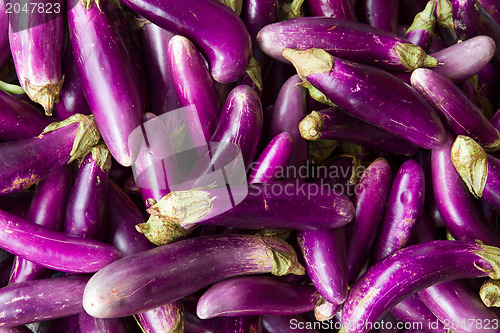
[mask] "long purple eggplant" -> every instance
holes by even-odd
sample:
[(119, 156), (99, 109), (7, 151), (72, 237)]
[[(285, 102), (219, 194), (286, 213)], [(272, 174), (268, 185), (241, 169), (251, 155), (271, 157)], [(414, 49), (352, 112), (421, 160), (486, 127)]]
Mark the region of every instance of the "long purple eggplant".
[(337, 107), (333, 107), (318, 111), (313, 111), (302, 120), (299, 125), (299, 129), (302, 137), (308, 140), (326, 139), (327, 140), (343, 140), (352, 142), (366, 147), (372, 149), (393, 154), (413, 155), (418, 147), (399, 137), (350, 115)]
[(178, 0), (166, 2), (158, 0), (143, 0), (139, 1), (123, 0), (123, 4), (155, 24), (173, 33), (181, 35), (189, 39), (200, 48), (207, 58), (213, 78), (220, 83), (230, 83), (235, 81), (243, 75), (250, 60), (251, 52), (251, 38), (243, 23), (236, 13), (226, 6), (216, 1), (206, 0)]
[(331, 229), (299, 231), (297, 235), (299, 245), (302, 251), (304, 257), (306, 270), (309, 277), (320, 295), (328, 302), (336, 304), (342, 304), (347, 297), (348, 286), (347, 275), (346, 251), (345, 228), (340, 227)]
[(335, 56), (357, 62), (379, 66), (385, 69), (396, 71), (411, 71), (420, 67), (434, 67), (438, 65), (437, 60), (429, 56), (419, 47), (392, 33), (380, 30), (361, 23), (325, 17), (304, 17), (271, 24), (265, 27), (260, 31), (257, 37), (258, 46), (267, 54), (274, 58), (284, 62), (288, 60), (280, 53), (286, 48), (305, 50), (312, 48), (318, 48), (323, 49)]
[(85, 155), (100, 139), (100, 135), (93, 118), (89, 116), (76, 115), (61, 122), (53, 123), (46, 127), (43, 133), (37, 137), (0, 144), (0, 162), (3, 167), (0, 177), (0, 195), (20, 191), (29, 187), (57, 168)]
[(385, 214), (380, 227), (372, 257), (375, 262), (380, 261), (397, 250), (406, 246), (414, 230), (424, 211), (425, 189), (425, 182), (424, 173), (421, 166), (413, 160), (409, 160), (401, 165), (394, 179), (387, 203)]
[[(124, 316), (143, 311), (172, 302), (220, 280), (241, 275), (271, 273), (275, 275), (295, 274), (302, 275), (305, 269), (298, 263), (295, 252), (290, 246), (282, 241), (266, 237), (239, 235), (218, 235), (193, 238), (167, 245), (126, 257), (93, 275), (86, 287), (83, 298), (84, 309), (93, 317), (111, 317)], [(159, 265), (161, 261), (169, 265)]]
[(417, 294), (412, 294), (389, 310), (391, 314), (400, 321), (414, 323), (421, 323), (424, 332), (431, 333), (442, 333), (446, 331), (445, 325), (439, 321), (439, 320), (426, 306), (422, 301)]
[(452, 81), (441, 75), (431, 70), (421, 68), (416, 70), (412, 73), (411, 80), (412, 87), (416, 89), (435, 109), (448, 127), (452, 129), (455, 134), (460, 135), (466, 135), (473, 138), (486, 149), (493, 151), (499, 148), (500, 144), (500, 134), (496, 128), (491, 124), (481, 110), (471, 101), (466, 96)]
[(192, 105), (194, 107), (202, 128), (205, 139), (208, 142), (214, 133), (217, 123), (220, 108), (218, 95), (215, 84), (206, 66), (202, 56), (190, 40), (182, 36), (177, 35), (170, 39), (168, 47), (168, 54), (170, 70), (173, 85), (181, 107)]
[(48, 117), (52, 114), (53, 107), (59, 100), (59, 96), (64, 80), (62, 73), (63, 19), (64, 1), (53, 1), (46, 5), (36, 6), (37, 10), (34, 9), (30, 1), (25, 0), (18, 2), (21, 7), (26, 6), (31, 9), (21, 11), (11, 10), (9, 17), (9, 42), (19, 82), (31, 100), (42, 105)]
[(450, 135), (447, 139), (445, 145), (438, 149), (432, 151), (431, 159), (433, 188), (436, 204), (447, 229), (455, 239), (472, 241), (476, 240), (480, 240), (486, 244), (500, 246), (500, 237), (496, 231), (486, 222), (486, 218), (465, 184), (456, 170), (451, 158), (451, 151), (454, 138)]
[(247, 0), (243, 2), (243, 6), (242, 10), (241, 17), (251, 37), (252, 44), (255, 48), (256, 42), (256, 37), (258, 32), (265, 26), (272, 23), (276, 22), (278, 19), (278, 8), (279, 10), (278, 0)]
[(12, 141), (21, 139), (34, 137), (40, 134), (46, 126), (48, 126), (52, 121), (52, 119), (43, 115), (39, 111), (36, 107), (3, 91), (0, 91), (0, 103), (2, 110), (0, 114), (0, 140), (5, 141)]
[[(123, 42), (110, 19), (95, 4), (88, 10), (76, 0), (68, 2), (68, 20), (71, 36), (71, 43), (86, 99), (106, 145), (117, 162), (125, 166), (129, 166), (133, 163), (131, 149), (128, 142), (129, 136), (133, 130), (141, 125), (144, 108), (145, 100), (141, 93), (140, 85), (136, 78), (136, 69)], [(90, 50), (87, 45), (95, 45)]]
[(321, 16), (342, 19), (353, 21), (357, 20), (352, 2), (349, 0), (308, 0), (309, 8), (313, 16)]
[(292, 61), (300, 76), (319, 90), (333, 103), (348, 113), (365, 121), (388, 131), (422, 148), (431, 149), (439, 147), (444, 143), (445, 131), (443, 124), (430, 105), (425, 102), (413, 89), (387, 72), (377, 68), (340, 59), (332, 56), (323, 50), (315, 49), (304, 51), (285, 49), (282, 54)]
[(381, 30), (388, 31), (393, 33), (397, 33), (397, 28), (399, 8), (399, 1), (395, 0), (381, 0), (377, 1), (369, 0), (357, 0), (355, 3), (356, 16), (359, 21)]
[[(66, 165), (61, 167), (45, 177), (38, 182), (33, 199), (28, 212), (27, 220), (47, 228), (55, 230), (60, 230), (64, 221), (66, 202), (71, 189), (72, 177), (70, 165)], [(16, 257), (14, 262), (9, 281), (10, 284), (27, 281), (48, 277), (52, 274), (52, 271), (20, 257)]]
[(409, 41), (421, 47), (424, 51), (428, 52), (432, 41), (436, 22), (436, 18), (434, 13), (437, 1), (435, 0), (431, 0), (427, 2), (425, 9), (417, 14), (414, 19), (410, 27), (406, 31), (405, 38)]
[[(355, 284), (350, 291), (342, 312), (343, 332), (363, 333), (369, 331), (363, 323), (374, 322), (380, 319), (390, 308), (409, 295), (437, 283), (449, 281), (460, 278), (471, 278), (487, 276), (498, 278), (498, 271), (499, 249), (473, 242), (459, 241), (433, 241), (427, 243), (412, 245), (396, 252), (392, 255), (372, 266), (366, 272)], [(398, 288), (393, 287), (397, 282)]]
[(157, 245), (166, 244), (190, 233), (192, 229), (199, 225), (217, 225), (256, 229), (270, 229), (274, 230), (291, 229), (315, 229), (339, 227), (344, 225), (351, 221), (354, 215), (354, 206), (346, 195), (320, 189), (320, 185), (314, 184), (292, 182), (251, 184), (248, 189), (248, 194), (243, 201), (227, 211), (228, 201), (224, 198), (227, 188), (216, 189), (198, 188), (185, 191), (173, 191), (148, 210), (151, 215), (147, 223), (137, 225), (137, 229)]
[(360, 178), (358, 185), (359, 190), (356, 194), (354, 202), (355, 203), (356, 211), (353, 221), (347, 226), (347, 265), (348, 281), (351, 282), (355, 280), (360, 272), (367, 256), (376, 239), (376, 237), (390, 191), (391, 183), (391, 172), (389, 163), (384, 159), (377, 159), (369, 165)]
[(206, 319), (221, 316), (258, 315), (291, 315), (305, 313), (314, 309), (319, 299), (319, 295), (313, 286), (309, 285), (298, 285), (289, 283), (273, 277), (261, 276), (245, 276), (225, 280), (214, 284), (203, 293), (198, 302), (197, 309), (197, 315), (202, 319)]
[(258, 333), (262, 333), (262, 324), (263, 316), (248, 316), (244, 316), (228, 317), (216, 317), (214, 320), (214, 331), (222, 333), (243, 333), (247, 332)]
[(287, 167), (292, 148), (292, 137), (288, 132), (284, 132), (275, 136), (268, 144), (260, 154), (256, 161), (251, 164), (250, 173), (248, 180), (249, 184), (256, 183), (263, 183), (276, 180), (277, 173), (283, 168)]
[(16, 326), (34, 322), (62, 317), (78, 313), (83, 311), (82, 300), (85, 286), (90, 277), (82, 276), (66, 277), (44, 279), (14, 284), (0, 289), (0, 305), (1, 311), (0, 326)]

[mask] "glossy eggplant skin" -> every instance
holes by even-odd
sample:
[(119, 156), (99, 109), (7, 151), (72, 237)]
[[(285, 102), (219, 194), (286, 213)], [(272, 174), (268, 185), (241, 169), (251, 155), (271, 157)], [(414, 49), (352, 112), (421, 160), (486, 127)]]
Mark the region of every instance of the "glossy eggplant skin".
[[(300, 75), (312, 85), (319, 90), (333, 103), (349, 114), (381, 128), (425, 149), (432, 149), (440, 147), (444, 143), (445, 135), (445, 130), (441, 121), (432, 108), (420, 95), (410, 87), (390, 74), (378, 68), (335, 58), (322, 50), (312, 49), (305, 51), (296, 51), (287, 49), (283, 52), (292, 60)], [(315, 59), (309, 61), (305, 58)]]
[[(390, 308), (409, 295), (437, 283), (449, 281), (460, 278), (472, 278), (486, 276), (493, 272), (494, 263), (484, 259), (485, 253), (492, 251), (498, 254), (498, 248), (490, 247), (473, 242), (459, 241), (433, 241), (427, 243), (412, 245), (400, 250), (369, 268), (365, 274), (359, 279), (351, 289), (343, 308), (342, 317), (345, 332), (351, 333), (364, 333), (369, 330), (363, 323), (374, 322), (380, 319)], [(399, 288), (393, 288), (396, 283)], [(484, 251), (482, 246), (489, 250)], [(498, 260), (496, 255), (494, 260)]]
[(0, 325), (5, 326), (16, 326), (34, 322), (62, 317), (78, 313), (83, 311), (82, 298), (85, 286), (90, 277), (82, 276), (67, 277), (53, 278), (17, 283), (0, 289), (0, 302), (3, 316), (0, 320)]
[(487, 157), (488, 169), (488, 173), (485, 184), (482, 194), (482, 198), (487, 202), (494, 207), (496, 211), (500, 211), (500, 192), (497, 187), (498, 182), (500, 177), (500, 160), (493, 156), (488, 154)]
[(408, 160), (402, 164), (397, 173), (393, 182), (389, 196), (385, 213), (377, 238), (376, 243), (372, 257), (375, 262), (380, 261), (397, 250), (406, 246), (414, 230), (424, 211), (425, 191), (425, 180), (424, 173), (421, 166), (413, 160)]
[(166, 30), (186, 37), (199, 47), (208, 60), (212, 76), (219, 83), (232, 83), (241, 77), (246, 69), (251, 57), (251, 38), (244, 24), (234, 11), (225, 5), (216, 1), (206, 0), (178, 0), (166, 2), (159, 0), (144, 0), (138, 1), (124, 0), (123, 4), (150, 21)]
[[(415, 46), (408, 41), (394, 34), (374, 28), (362, 23), (326, 17), (304, 17), (288, 20), (268, 25), (261, 30), (257, 36), (257, 42), (260, 49), (273, 58), (287, 63), (281, 53), (283, 49), (288, 48), (303, 50), (314, 48), (323, 49), (336, 57), (380, 67), (387, 70), (400, 71), (407, 71), (415, 69), (425, 64), (429, 66), (436, 66), (437, 62), (429, 58), (420, 48)], [(408, 46), (416, 50), (416, 57), (404, 56), (405, 52), (401, 50)]]
[[(130, 166), (134, 162), (129, 141), (129, 136), (133, 130), (141, 125), (145, 104), (145, 99), (141, 93), (140, 84), (136, 78), (136, 70), (124, 43), (116, 30), (111, 19), (94, 4), (88, 11), (76, 0), (71, 0), (68, 4), (68, 22), (70, 29), (72, 47), (86, 99), (106, 145), (117, 162), (124, 166)], [(87, 47), (94, 44), (93, 48)]]
[(454, 140), (453, 136), (449, 135), (444, 146), (438, 149), (432, 151), (431, 158), (433, 187), (436, 204), (447, 229), (455, 239), (472, 241), (479, 240), (489, 245), (500, 246), (500, 237), (491, 226), (487, 223), (483, 213), (465, 184), (456, 170), (451, 159), (451, 148)]
[(399, 6), (399, 1), (395, 0), (384, 0), (380, 1), (368, 0), (360, 0), (355, 3), (356, 16), (358, 20), (371, 26), (388, 32), (396, 33), (397, 29)]
[[(305, 269), (297, 262), (296, 254), (290, 246), (282, 241), (266, 237), (239, 235), (213, 235), (193, 238), (162, 246), (124, 258), (113, 265), (109, 265), (94, 275), (86, 286), (83, 298), (84, 309), (93, 317), (113, 317), (124, 316), (148, 310), (177, 300), (220, 280), (235, 276), (273, 272), (276, 276), (290, 273), (303, 274)], [(274, 254), (279, 254), (282, 270), (277, 270)], [(191, 274), (195, 269), (199, 274)], [(169, 263), (164, 266), (159, 262)]]
[(291, 315), (305, 313), (313, 310), (318, 301), (319, 297), (314, 287), (310, 285), (293, 284), (274, 277), (262, 276), (244, 276), (225, 280), (217, 283), (208, 288), (201, 296), (197, 305), (197, 316), (202, 319), (207, 319), (219, 316), (262, 315)]
[(496, 150), (500, 144), (500, 134), (496, 128), (490, 123), (480, 108), (475, 105), (452, 81), (432, 70), (420, 68), (413, 72), (411, 78), (412, 87), (418, 91), (435, 109), (448, 127), (456, 134), (469, 136), (475, 140), (482, 146), (490, 150)]
[(423, 332), (434, 333), (442, 333), (446, 331), (444, 324), (440, 322), (438, 318), (430, 311), (422, 301), (417, 294), (412, 294), (396, 305), (389, 311), (394, 317), (403, 322), (422, 323), (422, 327), (426, 330)]
[(253, 47), (257, 46), (256, 45), (256, 37), (258, 32), (265, 26), (272, 23), (276, 22), (278, 19), (278, 15), (279, 5), (278, 0), (247, 0), (243, 2), (243, 6), (241, 15), (240, 15), (251, 37)]
[(349, 0), (308, 0), (309, 8), (313, 16), (320, 16), (329, 17), (348, 20), (353, 21), (357, 20), (352, 2)]

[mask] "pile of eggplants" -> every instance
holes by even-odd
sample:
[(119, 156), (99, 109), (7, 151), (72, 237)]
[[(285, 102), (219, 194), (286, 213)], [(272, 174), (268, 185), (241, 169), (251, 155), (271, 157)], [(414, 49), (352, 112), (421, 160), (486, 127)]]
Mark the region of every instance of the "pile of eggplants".
[(75, 0), (38, 3), (21, 0), (0, 5), (0, 310), (0, 332), (73, 333), (244, 333), (305, 332), (376, 333), (500, 333), (500, 0)]

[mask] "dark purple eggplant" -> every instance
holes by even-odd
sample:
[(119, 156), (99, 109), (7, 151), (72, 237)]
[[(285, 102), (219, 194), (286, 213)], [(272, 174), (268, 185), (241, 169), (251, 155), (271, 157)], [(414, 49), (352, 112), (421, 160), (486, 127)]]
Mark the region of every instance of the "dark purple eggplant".
[(424, 10), (418, 13), (415, 17), (412, 24), (406, 31), (405, 38), (409, 41), (419, 46), (427, 53), (429, 49), (433, 38), (436, 20), (434, 13), (437, 1), (438, 0), (429, 0)]
[(0, 5), (0, 63), (0, 68), (4, 67), (11, 56), (11, 52), (9, 42), (9, 16), (6, 9), (6, 2), (2, 2)]
[(70, 277), (63, 277), (46, 279), (17, 283), (0, 289), (0, 308), (2, 309), (0, 322), (0, 326), (16, 326), (34, 322), (57, 318), (79, 313), (83, 311), (82, 300), (85, 286), (90, 277), (82, 276), (72, 276)]
[(479, 0), (479, 2), (483, 7), (491, 16), (499, 25), (500, 23), (500, 3), (496, 0)]
[(285, 49), (282, 54), (292, 61), (301, 77), (320, 91), (333, 103), (348, 113), (365, 121), (388, 131), (422, 148), (431, 149), (439, 147), (444, 143), (445, 131), (443, 124), (430, 105), (425, 102), (416, 92), (407, 85), (390, 74), (378, 68), (335, 58), (323, 50), (319, 49), (312, 49), (305, 51)]
[(413, 160), (407, 160), (399, 169), (394, 179), (387, 203), (387, 207), (378, 233), (376, 242), (372, 257), (375, 262), (379, 261), (407, 245), (414, 230), (424, 211), (425, 191), (425, 182), (424, 173), (421, 166)]
[[(290, 246), (282, 241), (266, 237), (239, 235), (218, 235), (193, 238), (160, 247), (123, 258), (114, 265), (110, 265), (93, 275), (86, 287), (83, 298), (84, 309), (93, 317), (111, 317), (124, 316), (151, 309), (177, 300), (220, 280), (236, 276), (271, 272), (275, 275), (295, 274), (302, 275), (305, 269), (298, 263), (295, 252)], [(160, 265), (160, 261), (169, 265)]]
[[(125, 166), (130, 166), (133, 162), (131, 150), (134, 147), (129, 147), (129, 136), (133, 130), (141, 125), (145, 101), (141, 93), (140, 85), (136, 77), (136, 70), (124, 43), (110, 18), (95, 5), (88, 10), (77, 0), (73, 0), (68, 3), (68, 20), (71, 36), (71, 43), (86, 99), (106, 145), (117, 162)], [(87, 45), (95, 45), (90, 50)]]
[(237, 14), (228, 7), (216, 1), (206, 0), (177, 0), (166, 3), (158, 0), (136, 1), (124, 0), (123, 3), (137, 13), (162, 28), (185, 37), (189, 39), (202, 50), (208, 60), (213, 78), (220, 83), (232, 83), (242, 76), (248, 65), (251, 54), (251, 38), (245, 26)]
[(12, 327), (0, 327), (0, 333), (32, 333), (33, 331), (28, 328), (29, 327), (23, 326), (16, 326)]
[(258, 32), (265, 26), (272, 23), (276, 22), (278, 19), (278, 8), (279, 10), (278, 0), (244, 0), (241, 17), (251, 37), (252, 44), (255, 48), (256, 42), (256, 37)]
[(263, 183), (276, 180), (277, 179), (276, 174), (282, 169), (287, 167), (292, 148), (292, 139), (289, 133), (284, 132), (275, 136), (268, 144), (260, 154), (256, 161), (251, 164), (250, 173), (248, 180), (249, 184), (256, 183)]
[(352, 2), (349, 0), (308, 0), (309, 8), (313, 16), (321, 16), (342, 19), (353, 21), (357, 20)]
[[(344, 225), (351, 221), (354, 215), (354, 206), (347, 196), (343, 194), (321, 189), (319, 185), (315, 184), (292, 182), (275, 182), (249, 185), (248, 193), (242, 202), (233, 207), (232, 206), (225, 187), (218, 189), (200, 188), (184, 191), (173, 191), (148, 210), (151, 215), (147, 223), (143, 223), (136, 226), (138, 230), (146, 235), (150, 241), (158, 245), (166, 244), (190, 233), (192, 229), (199, 225), (217, 225), (255, 229), (270, 229), (274, 230), (293, 229), (306, 230), (338, 227)], [(236, 196), (238, 190), (233, 187), (231, 195)]]
[[(30, 206), (26, 220), (50, 229), (56, 230), (60, 230), (64, 221), (66, 202), (71, 189), (72, 180), (71, 167), (68, 165), (61, 167), (45, 177), (38, 182), (33, 199)], [(21, 282), (29, 281), (41, 278), (46, 278), (53, 274), (52, 271), (20, 257), (16, 257), (11, 272), (9, 282), (11, 284)]]
[(426, 306), (418, 296), (417, 294), (412, 294), (396, 305), (389, 311), (394, 317), (403, 322), (416, 323), (421, 323), (424, 332), (431, 333), (442, 333), (446, 331), (445, 325), (439, 321), (439, 320)]
[(292, 284), (273, 277), (261, 276), (244, 276), (225, 280), (214, 284), (203, 293), (198, 302), (197, 309), (197, 315), (202, 319), (207, 319), (219, 316), (264, 315), (294, 315), (308, 312), (314, 309), (319, 299), (319, 295), (313, 286), (306, 284), (302, 285), (298, 284)]
[(214, 331), (222, 333), (244, 333), (248, 332), (255, 333), (262, 333), (262, 316), (248, 316), (244, 316), (228, 317), (218, 317), (214, 318)]
[(313, 111), (302, 120), (299, 124), (299, 129), (302, 137), (308, 140), (326, 139), (329, 140), (343, 140), (352, 142), (366, 147), (372, 149), (393, 154), (413, 155), (418, 147), (399, 137), (350, 115), (336, 106), (318, 111)]
[[(401, 300), (413, 293), (435, 284), (461, 278), (471, 278), (487, 276), (498, 278), (498, 261), (500, 252), (498, 248), (473, 242), (459, 241), (434, 241), (425, 243), (413, 245), (397, 251), (392, 255), (370, 267), (351, 289), (342, 311), (343, 332), (363, 333), (369, 331), (365, 323), (372, 323), (378, 320)], [(399, 288), (393, 288), (396, 283)]]
[(434, 67), (438, 65), (437, 60), (427, 55), (421, 48), (394, 34), (371, 27), (365, 24), (345, 20), (326, 17), (302, 17), (268, 25), (261, 30), (257, 37), (258, 46), (267, 54), (276, 59), (284, 62), (288, 60), (280, 53), (286, 48), (304, 50), (312, 48), (323, 49), (335, 56), (352, 61), (379, 66), (387, 70), (400, 71), (411, 71), (420, 67)]
[(126, 333), (128, 332), (125, 324), (122, 318), (96, 318), (89, 315), (85, 312), (78, 313), (79, 321), (79, 333)]
[(61, 122), (53, 123), (46, 127), (43, 133), (36, 137), (0, 144), (0, 162), (3, 167), (0, 177), (0, 195), (20, 191), (29, 187), (57, 168), (85, 155), (100, 139), (99, 131), (92, 117), (77, 114)]
[(168, 45), (168, 57), (172, 82), (181, 107), (192, 106), (194, 109), (202, 128), (205, 139), (208, 142), (214, 133), (216, 127), (220, 109), (219, 98), (214, 82), (209, 72), (201, 55), (191, 41), (184, 37), (178, 35), (171, 38)]
[(294, 316), (263, 316), (263, 327), (266, 333), (318, 333), (318, 331), (308, 327), (312, 327), (312, 323), (304, 320), (302, 317), (296, 315)]
[(320, 295), (328, 302), (335, 304), (342, 304), (347, 297), (348, 287), (347, 274), (346, 251), (345, 228), (340, 227), (331, 229), (299, 231), (297, 235), (299, 245), (302, 251), (308, 276)]
[(397, 28), (399, 9), (399, 0), (381, 0), (377, 1), (371, 0), (357, 0), (355, 3), (356, 16), (359, 21), (381, 30), (388, 31), (393, 33), (397, 33)]
[(52, 115), (53, 105), (59, 101), (59, 96), (64, 80), (62, 73), (63, 19), (64, 1), (54, 1), (47, 4), (36, 4), (36, 11), (30, 1), (23, 1), (18, 4), (22, 7), (26, 6), (27, 11), (11, 10), (9, 17), (9, 42), (19, 82), (31, 100), (42, 105), (47, 115)]

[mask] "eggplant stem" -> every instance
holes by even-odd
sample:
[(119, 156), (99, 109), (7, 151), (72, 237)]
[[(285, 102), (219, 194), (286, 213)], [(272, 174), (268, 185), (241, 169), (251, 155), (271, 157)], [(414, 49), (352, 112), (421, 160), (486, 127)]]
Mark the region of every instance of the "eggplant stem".
[(8, 93), (18, 95), (25, 94), (25, 92), (22, 87), (14, 84), (10, 84), (3, 81), (0, 81), (0, 90), (4, 91)]

